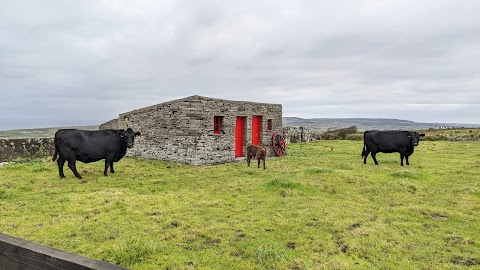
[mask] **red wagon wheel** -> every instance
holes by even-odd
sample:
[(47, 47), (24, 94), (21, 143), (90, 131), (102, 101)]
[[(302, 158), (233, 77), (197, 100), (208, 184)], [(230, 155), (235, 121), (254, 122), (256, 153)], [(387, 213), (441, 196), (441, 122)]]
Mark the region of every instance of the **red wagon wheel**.
[(284, 156), (286, 153), (286, 141), (284, 136), (280, 132), (276, 132), (278, 133), (273, 134), (272, 140), (272, 144), (274, 151), (277, 156)]

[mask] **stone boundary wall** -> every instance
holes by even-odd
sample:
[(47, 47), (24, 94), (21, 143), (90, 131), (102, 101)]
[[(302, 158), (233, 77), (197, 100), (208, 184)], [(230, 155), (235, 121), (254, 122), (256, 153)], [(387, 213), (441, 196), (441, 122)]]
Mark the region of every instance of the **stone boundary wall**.
[(21, 158), (40, 158), (49, 156), (53, 156), (54, 148), (53, 138), (27, 138), (25, 139), (0, 139), (0, 161), (10, 161)]
[(310, 142), (315, 139), (314, 138), (313, 134), (310, 129), (309, 127), (301, 126), (297, 127), (284, 127), (283, 130), (284, 135), (286, 139), (287, 143), (297, 143)]

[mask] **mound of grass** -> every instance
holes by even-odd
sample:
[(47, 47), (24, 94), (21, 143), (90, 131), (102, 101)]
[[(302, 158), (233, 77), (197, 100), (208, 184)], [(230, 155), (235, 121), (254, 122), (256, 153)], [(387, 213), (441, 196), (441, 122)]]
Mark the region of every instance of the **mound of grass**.
[(294, 188), (300, 186), (300, 184), (288, 179), (282, 178), (276, 178), (272, 180), (268, 182), (267, 181), (267, 186), (271, 187), (290, 188)]
[(305, 169), (305, 172), (313, 174), (326, 174), (333, 173), (334, 171), (334, 170), (330, 168), (316, 167), (309, 167)]
[(420, 175), (417, 171), (413, 170), (396, 170), (392, 172), (391, 171), (390, 175), (397, 178), (419, 178), (420, 176)]
[(116, 243), (112, 248), (107, 251), (105, 256), (109, 262), (116, 264), (122, 265), (127, 267), (131, 267), (136, 264), (140, 263), (149, 259), (160, 251), (160, 248), (158, 244), (152, 241), (146, 241), (131, 239), (126, 240), (122, 240), (120, 243)]

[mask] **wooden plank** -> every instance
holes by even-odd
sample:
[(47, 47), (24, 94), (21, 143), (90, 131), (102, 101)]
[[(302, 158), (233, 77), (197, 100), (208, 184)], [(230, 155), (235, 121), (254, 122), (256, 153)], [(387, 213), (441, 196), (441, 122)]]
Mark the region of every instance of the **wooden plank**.
[(71, 270), (124, 270), (128, 268), (92, 259), (46, 246), (40, 245), (33, 242), (13, 237), (0, 233), (0, 269), (19, 270), (62, 270), (66, 269)]

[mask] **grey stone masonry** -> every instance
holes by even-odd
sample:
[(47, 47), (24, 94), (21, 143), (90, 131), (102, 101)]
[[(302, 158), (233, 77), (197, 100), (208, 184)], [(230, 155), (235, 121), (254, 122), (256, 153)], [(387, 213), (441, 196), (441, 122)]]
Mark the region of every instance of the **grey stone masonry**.
[(42, 158), (46, 156), (50, 156), (51, 157), (54, 151), (54, 147), (53, 138), (29, 138), (25, 139), (0, 139), (0, 161), (11, 161), (20, 158), (33, 158), (35, 157)]
[[(175, 100), (120, 114), (118, 118), (101, 125), (99, 129), (116, 128), (123, 129), (130, 128), (141, 133), (136, 139), (134, 148), (130, 149), (128, 155), (138, 157), (178, 162), (197, 165), (202, 164), (217, 164), (235, 160), (235, 147), (239, 146), (235, 142), (237, 116), (244, 119), (242, 151), (244, 157), (246, 148), (252, 139), (252, 116), (260, 116), (260, 140), (267, 145), (268, 156), (275, 156), (272, 146), (272, 135), (276, 132), (282, 132), (282, 105), (278, 104), (258, 103), (254, 102), (225, 100), (198, 96), (191, 96), (186, 98)], [(221, 118), (220, 133), (216, 134), (214, 128), (214, 117)]]

